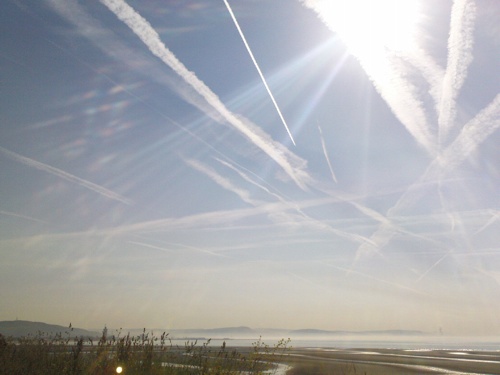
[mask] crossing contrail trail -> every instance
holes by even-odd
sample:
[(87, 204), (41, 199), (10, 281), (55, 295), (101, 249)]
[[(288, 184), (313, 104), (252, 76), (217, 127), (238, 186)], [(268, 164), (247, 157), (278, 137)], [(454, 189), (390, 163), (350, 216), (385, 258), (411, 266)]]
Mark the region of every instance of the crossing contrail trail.
[[(439, 179), (443, 172), (450, 173), (454, 170), (476, 150), (479, 145), (500, 127), (500, 94), (498, 94), (488, 106), (487, 106), (465, 125), (460, 133), (453, 142), (437, 157), (431, 162), (426, 170), (416, 182), (408, 188), (398, 200), (393, 207), (388, 210), (387, 217), (394, 217), (415, 204), (423, 195), (425, 191), (420, 188), (423, 184)], [(387, 226), (381, 225), (377, 231), (369, 238), (376, 243), (379, 249), (386, 245), (396, 233), (393, 228)], [(362, 244), (358, 250), (358, 258), (362, 254), (371, 252), (372, 247), (367, 244)]]
[(11, 159), (33, 168), (46, 172), (59, 177), (65, 180), (75, 183), (80, 186), (84, 187), (108, 198), (114, 200), (124, 203), (128, 205), (134, 205), (133, 201), (104, 187), (83, 179), (57, 168), (18, 154), (0, 146), (0, 153), (2, 153)]
[[(353, 53), (360, 63), (365, 72), (382, 98), (388, 105), (395, 116), (413, 137), (418, 144), (423, 147), (430, 156), (435, 157), (437, 152), (437, 147), (428, 118), (428, 112), (421, 97), (421, 92), (410, 79), (403, 60), (398, 53), (387, 48), (382, 48), (375, 53), (369, 55), (357, 53)], [(328, 21), (324, 15), (332, 11), (337, 6), (332, 6), (332, 2), (319, 0), (301, 0), (304, 6), (315, 11), (324, 24), (334, 32), (338, 33), (338, 25)], [(423, 66), (423, 61), (419, 61), (419, 65), (426, 68), (425, 74), (434, 80), (434, 71), (430, 77), (428, 72), (434, 65), (428, 59)]]
[(123, 0), (99, 0), (104, 5), (132, 30), (148, 48), (152, 54), (157, 57), (177, 74), (193, 89), (230, 125), (246, 137), (251, 142), (258, 147), (275, 161), (301, 189), (307, 190), (311, 179), (308, 173), (304, 170), (306, 163), (290, 151), (280, 143), (276, 142), (267, 134), (254, 124), (229, 110), (215, 93), (177, 58), (165, 45), (150, 23)]
[(293, 144), (296, 145), (292, 135), (281, 112), (273, 95), (262, 72), (249, 46), (236, 18), (227, 0), (223, 0), (240, 35), (247, 50), (254, 64), (269, 95), (285, 128)]

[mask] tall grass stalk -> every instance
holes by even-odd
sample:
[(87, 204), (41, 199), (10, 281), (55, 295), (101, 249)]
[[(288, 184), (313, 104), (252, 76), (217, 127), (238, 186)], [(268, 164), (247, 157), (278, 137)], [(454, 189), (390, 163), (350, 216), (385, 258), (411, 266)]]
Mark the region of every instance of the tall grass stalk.
[(281, 340), (271, 348), (260, 339), (254, 343), (251, 348), (229, 348), (224, 344), (220, 347), (212, 347), (209, 340), (199, 345), (197, 341), (186, 342), (184, 346), (173, 345), (168, 333), (162, 333), (159, 337), (145, 330), (139, 335), (122, 334), (121, 329), (110, 335), (105, 327), (99, 338), (71, 337), (70, 332), (50, 336), (41, 332), (35, 335), (19, 338), (6, 338), (0, 334), (0, 375), (50, 375), (54, 374), (69, 375), (109, 375), (117, 373), (117, 368), (121, 366), (122, 374), (152, 374), (221, 375), (242, 374), (255, 375), (267, 373), (272, 374), (276, 363), (282, 360), (286, 354), (290, 340)]

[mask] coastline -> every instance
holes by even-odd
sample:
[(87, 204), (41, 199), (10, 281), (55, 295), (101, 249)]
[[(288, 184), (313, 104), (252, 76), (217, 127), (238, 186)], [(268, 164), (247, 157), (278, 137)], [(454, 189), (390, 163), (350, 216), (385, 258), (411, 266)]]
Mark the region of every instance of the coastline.
[(361, 349), (297, 348), (292, 348), (282, 360), (293, 368), (286, 374), (291, 375), (301, 375), (334, 373), (355, 374), (372, 374), (376, 375), (389, 374), (500, 374), (500, 351), (466, 351), (444, 350), (376, 349), (371, 348)]

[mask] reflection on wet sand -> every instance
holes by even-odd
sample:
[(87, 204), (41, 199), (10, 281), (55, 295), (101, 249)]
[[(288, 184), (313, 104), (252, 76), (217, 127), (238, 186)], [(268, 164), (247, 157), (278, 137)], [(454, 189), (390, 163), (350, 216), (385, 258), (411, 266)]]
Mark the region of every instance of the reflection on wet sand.
[(290, 351), (287, 360), (293, 368), (287, 375), (326, 374), (332, 373), (349, 374), (462, 374), (500, 374), (500, 352), (496, 351), (487, 352), (479, 351), (457, 351), (437, 350), (415, 351), (396, 349), (345, 349), (295, 348)]

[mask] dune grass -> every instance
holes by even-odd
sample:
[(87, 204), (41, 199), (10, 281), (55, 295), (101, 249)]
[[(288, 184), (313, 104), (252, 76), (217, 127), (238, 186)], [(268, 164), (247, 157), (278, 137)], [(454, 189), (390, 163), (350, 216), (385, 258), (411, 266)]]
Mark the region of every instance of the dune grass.
[(262, 374), (274, 372), (275, 364), (283, 359), (289, 347), (290, 340), (281, 340), (273, 346), (267, 345), (259, 339), (248, 349), (227, 348), (225, 343), (220, 347), (212, 347), (209, 340), (201, 344), (187, 341), (183, 346), (173, 345), (167, 332), (158, 337), (144, 330), (141, 335), (133, 336), (129, 334), (124, 335), (119, 331), (111, 335), (105, 327), (99, 339), (72, 337), (70, 331), (52, 336), (40, 332), (36, 335), (20, 338), (6, 338), (0, 334), (0, 374), (18, 375), (29, 374), (49, 375), (56, 374), (80, 375), (137, 374), (188, 374), (192, 375), (219, 374), (223, 375), (238, 374)]

